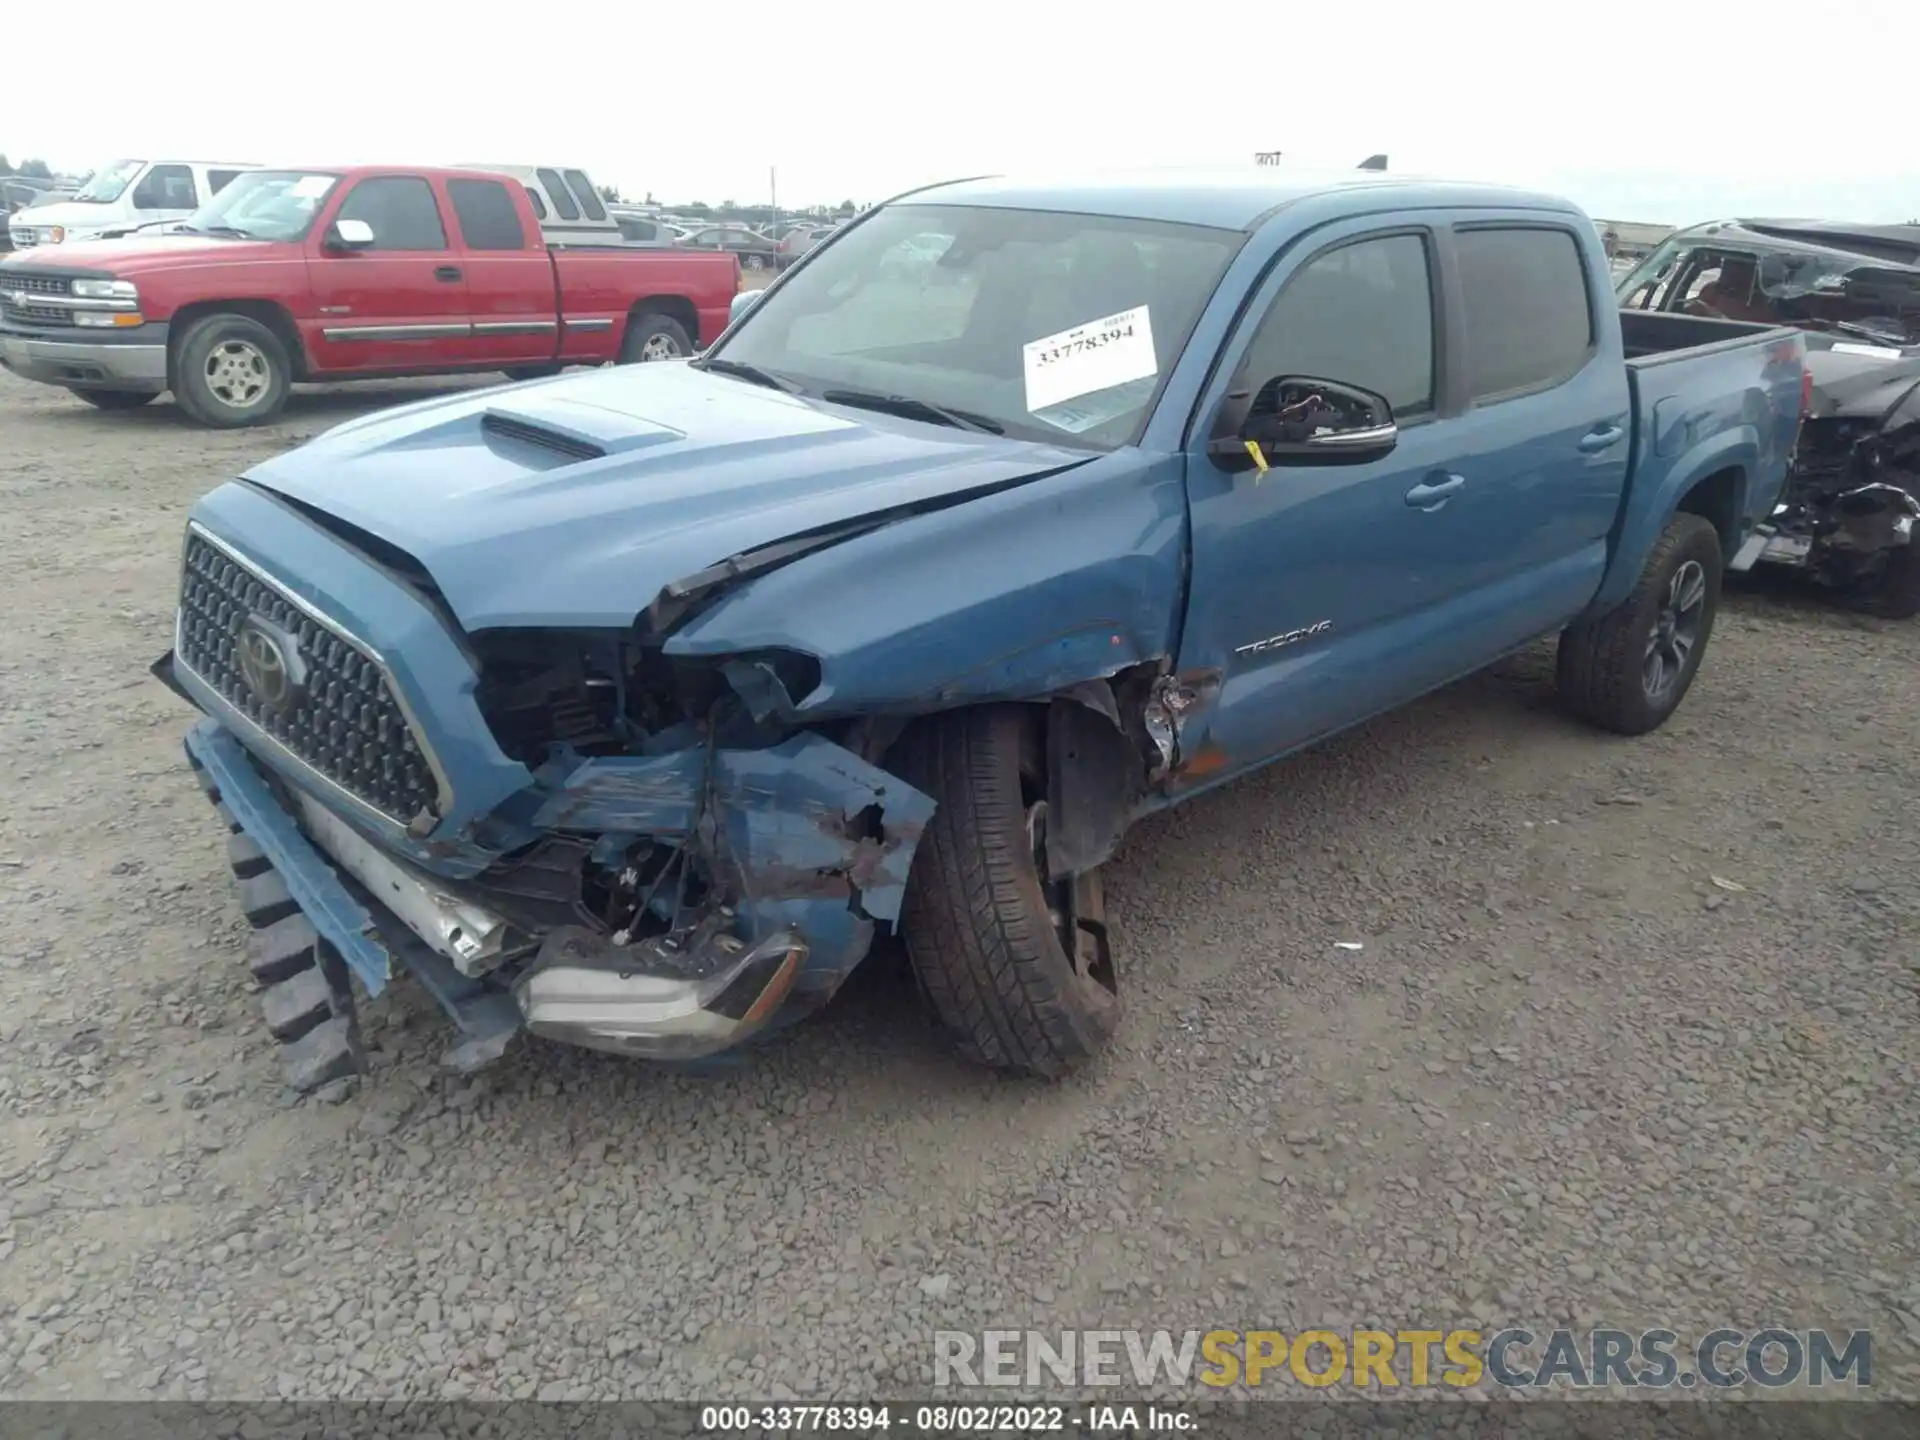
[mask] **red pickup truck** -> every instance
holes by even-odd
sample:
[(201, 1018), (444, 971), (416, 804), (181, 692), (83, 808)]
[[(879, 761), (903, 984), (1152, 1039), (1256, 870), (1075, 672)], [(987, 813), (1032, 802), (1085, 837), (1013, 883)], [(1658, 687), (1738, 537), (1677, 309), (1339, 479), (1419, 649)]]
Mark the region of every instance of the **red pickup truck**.
[(496, 173), (422, 168), (259, 169), (239, 176), (181, 227), (160, 235), (39, 247), (0, 262), (0, 365), (25, 378), (64, 387), (102, 409), (134, 408), (171, 389), (182, 410), (203, 424), (224, 428), (260, 424), (278, 413), (294, 383), (494, 371), (529, 379), (568, 366), (687, 357), (724, 327), (739, 284), (738, 260), (731, 255), (635, 248), (550, 246), (522, 187)]

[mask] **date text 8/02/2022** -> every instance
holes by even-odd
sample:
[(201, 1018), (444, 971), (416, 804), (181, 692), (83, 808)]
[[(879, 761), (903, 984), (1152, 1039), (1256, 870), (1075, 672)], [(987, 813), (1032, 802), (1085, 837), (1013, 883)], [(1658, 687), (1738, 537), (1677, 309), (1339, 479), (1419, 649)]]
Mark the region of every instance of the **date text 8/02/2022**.
[(1539, 1331), (1512, 1326), (1496, 1331), (1433, 1328), (1306, 1330), (1290, 1336), (1277, 1330), (988, 1332), (935, 1332), (934, 1383), (938, 1387), (1069, 1385), (1147, 1390), (1198, 1385), (1214, 1390), (1291, 1384), (1316, 1389), (1345, 1385), (1358, 1389), (1469, 1389), (1487, 1382), (1500, 1389), (1587, 1388), (1705, 1389), (1872, 1386), (1872, 1332), (1719, 1328), (1689, 1339), (1665, 1328)]

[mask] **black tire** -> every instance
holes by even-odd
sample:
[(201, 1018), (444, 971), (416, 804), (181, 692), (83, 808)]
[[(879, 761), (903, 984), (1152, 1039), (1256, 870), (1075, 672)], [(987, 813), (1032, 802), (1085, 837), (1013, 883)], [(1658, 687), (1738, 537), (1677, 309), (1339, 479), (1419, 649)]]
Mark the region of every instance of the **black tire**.
[(283, 343), (267, 326), (245, 315), (218, 312), (191, 322), (175, 342), (170, 359), (170, 385), (181, 408), (196, 422), (212, 428), (241, 428), (270, 422), (284, 407), (292, 381), (292, 366)]
[[(1625, 735), (1640, 735), (1660, 727), (1677, 709), (1694, 680), (1708, 644), (1721, 592), (1723, 560), (1719, 534), (1707, 520), (1689, 513), (1673, 516), (1655, 543), (1634, 589), (1619, 605), (1602, 616), (1578, 622), (1561, 633), (1558, 650), (1557, 683), (1561, 696), (1573, 711), (1592, 724)], [(1683, 656), (1671, 639), (1690, 634)], [(1686, 604), (1698, 584), (1698, 603)], [(1656, 676), (1655, 650), (1660, 652)]]
[(765, 270), (770, 266), (767, 257), (752, 252), (743, 256), (742, 265), (745, 270), (757, 273)]
[(549, 378), (560, 374), (562, 369), (560, 365), (523, 366), (506, 368), (503, 372), (511, 381), (520, 382)]
[(935, 799), (938, 807), (915, 852), (901, 917), (905, 945), (918, 980), (936, 1015), (970, 1059), (995, 1068), (1044, 1077), (1058, 1076), (1094, 1055), (1115, 1032), (1121, 1016), (1095, 874), (1071, 883), (1077, 961), (1071, 961), (1053, 916), (1031, 826), (1036, 799), (1046, 793), (1031, 707), (995, 706), (951, 712), (916, 723), (897, 746), (890, 766)]
[(68, 387), (73, 395), (101, 410), (110, 411), (132, 410), (145, 405), (157, 398), (157, 392), (145, 392), (89, 389)]
[[(658, 311), (644, 310), (630, 318), (622, 339), (619, 362), (623, 364), (690, 357), (694, 352), (693, 342), (684, 327), (672, 317)], [(669, 349), (672, 353), (657, 353)]]

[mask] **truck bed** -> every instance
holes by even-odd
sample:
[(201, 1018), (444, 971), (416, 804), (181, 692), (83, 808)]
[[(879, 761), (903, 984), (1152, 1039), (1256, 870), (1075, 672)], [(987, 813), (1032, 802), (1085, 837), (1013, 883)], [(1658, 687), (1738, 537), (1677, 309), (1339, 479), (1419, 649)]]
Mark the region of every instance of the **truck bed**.
[(1681, 357), (1680, 352), (1698, 353), (1718, 347), (1738, 348), (1753, 338), (1780, 327), (1655, 311), (1621, 310), (1620, 317), (1625, 355), (1630, 366), (1664, 363)]

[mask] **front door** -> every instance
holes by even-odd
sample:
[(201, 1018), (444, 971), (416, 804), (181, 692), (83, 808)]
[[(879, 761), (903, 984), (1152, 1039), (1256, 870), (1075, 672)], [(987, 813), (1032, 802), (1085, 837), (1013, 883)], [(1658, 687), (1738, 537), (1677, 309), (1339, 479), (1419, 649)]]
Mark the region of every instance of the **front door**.
[(1423, 228), (1369, 233), (1357, 222), (1331, 230), (1316, 249), (1277, 266), (1228, 345), (1202, 413), (1209, 418), (1227, 389), (1259, 391), (1281, 375), (1344, 382), (1377, 392), (1391, 404), (1400, 435), (1392, 453), (1367, 463), (1276, 465), (1266, 472), (1227, 473), (1207, 458), (1205, 420), (1190, 441), (1188, 459), (1193, 568), (1179, 663), (1182, 674), (1213, 673), (1220, 688), (1181, 737), (1182, 761), (1193, 781), (1224, 779), (1448, 679), (1442, 653), (1421, 653), (1408, 636), (1467, 583), (1489, 541), (1458, 521), (1466, 486), (1452, 422), (1441, 417), (1435, 238)]
[(464, 364), (470, 359), (471, 327), (462, 255), (451, 246), (436, 195), (425, 177), (376, 176), (361, 179), (345, 197), (331, 223), (357, 219), (369, 225), (375, 238), (370, 248), (349, 251), (326, 248), (324, 227), (318, 227), (307, 259), (316, 309), (316, 337), (308, 345), (315, 371), (412, 370)]

